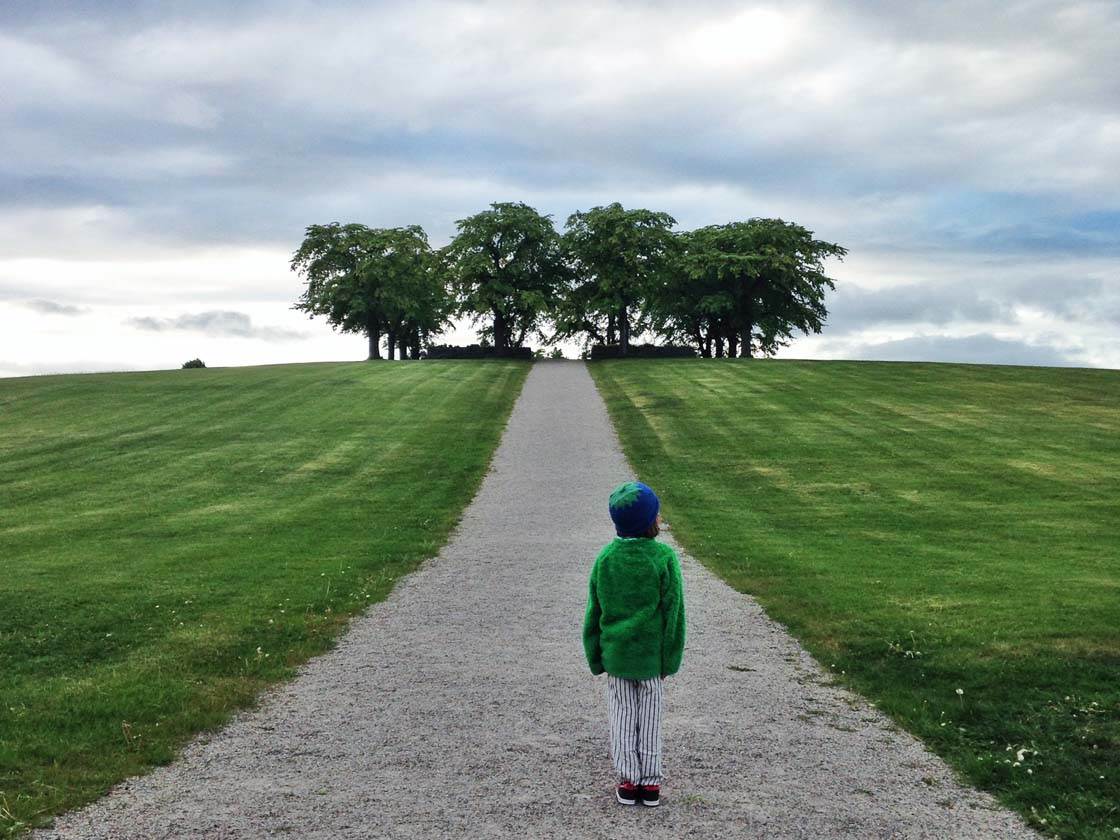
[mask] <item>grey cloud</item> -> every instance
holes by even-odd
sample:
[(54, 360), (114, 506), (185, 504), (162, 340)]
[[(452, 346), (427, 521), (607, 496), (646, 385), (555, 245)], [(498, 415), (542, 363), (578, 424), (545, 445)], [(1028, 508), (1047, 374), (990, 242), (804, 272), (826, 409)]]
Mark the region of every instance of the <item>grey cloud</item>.
[(87, 308), (41, 299), (23, 301), (22, 306), (44, 314), (60, 315), (67, 316), (77, 316), (89, 312)]
[(1001, 293), (1006, 299), (1019, 305), (1072, 321), (1120, 324), (1120, 267), (1106, 280), (1098, 277), (1075, 274), (1063, 276), (1046, 271), (1034, 271), (1025, 277), (1009, 279), (1002, 283)]
[(987, 322), (1013, 320), (1012, 300), (1000, 300), (984, 296), (976, 289), (963, 284), (949, 284), (926, 282), (873, 290), (840, 284), (827, 301), (829, 312), (825, 329), (831, 334), (842, 334), (884, 324), (931, 324), (940, 326), (959, 321)]
[(1086, 264), (1074, 262), (1054, 264), (1006, 263), (968, 265), (964, 260), (961, 264), (939, 266), (941, 272), (904, 284), (875, 289), (838, 282), (836, 289), (825, 299), (829, 314), (825, 324), (826, 335), (842, 336), (879, 326), (911, 327), (974, 324), (990, 329), (994, 324), (1006, 328), (1021, 323), (1030, 310), (1075, 324), (1096, 325), (1120, 323), (1120, 276), (1107, 282), (1095, 274), (1104, 263)]
[(186, 314), (173, 318), (135, 317), (126, 320), (126, 324), (141, 330), (158, 332), (175, 331), (199, 332), (214, 337), (234, 337), (258, 339), (269, 341), (286, 341), (303, 339), (307, 337), (306, 333), (274, 327), (252, 325), (250, 316), (244, 313), (232, 311), (209, 311), (195, 314)]
[(885, 361), (920, 361), (1045, 366), (1077, 366), (1085, 364), (1079, 355), (1074, 352), (1050, 345), (1029, 343), (1024, 341), (1002, 339), (986, 333), (960, 337), (937, 335), (916, 336), (904, 339), (858, 346), (848, 353), (850, 358)]
[[(751, 185), (770, 191), (856, 196), (878, 191), (921, 192), (949, 178), (983, 188), (1101, 190), (1117, 186), (1114, 145), (1100, 129), (1117, 107), (1115, 88), (1094, 67), (1120, 17), (1101, 5), (1091, 15), (1076, 3), (1008, 9), (1002, 4), (920, 12), (857, 2), (806, 7), (807, 28), (779, 50), (732, 48), (735, 38), (750, 36), (750, 10), (721, 2), (677, 12), (668, 4), (617, 3), (596, 17), (531, 5), (472, 7), (469, 39), (453, 4), (325, 4), (311, 17), (303, 4), (246, 5), (233, 15), (207, 3), (174, 27), (143, 4), (112, 4), (104, 17), (57, 14), (52, 27), (28, 26), (21, 38), (49, 49), (65, 67), (40, 83), (58, 87), (51, 106), (13, 115), (3, 157), (18, 164), (4, 186), (6, 195), (50, 189), (64, 201), (69, 187), (84, 200), (165, 208), (169, 183), (177, 198), (151, 228), (190, 231), (207, 217), (228, 237), (274, 235), (290, 227), (287, 196), (298, 195), (310, 213), (347, 203), (357, 174), (389, 169), (448, 179), (465, 172), (543, 192), (563, 183), (598, 192), (600, 187), (630, 183)], [(987, 71), (992, 51), (975, 42), (978, 31), (998, 46), (996, 71), (1011, 73), (1043, 61), (1040, 69), (1008, 78)], [(1080, 106), (1066, 92), (1094, 79), (1103, 98)], [(74, 78), (96, 91), (112, 90), (111, 104), (86, 92), (67, 99)], [(1063, 36), (1047, 43), (1044, 57), (1035, 42), (1039, 20)], [(93, 154), (100, 179), (74, 173), (72, 162)], [(689, 40), (706, 26), (718, 36), (711, 51)], [(225, 219), (222, 207), (254, 205), (259, 211)], [(1063, 112), (1056, 120), (1051, 99), (1056, 86), (1063, 94)], [(75, 27), (99, 32), (98, 38), (73, 38)], [(1004, 86), (977, 93), (991, 75)], [(361, 206), (373, 212), (393, 197)], [(323, 44), (323, 50), (305, 51), (308, 40)]]

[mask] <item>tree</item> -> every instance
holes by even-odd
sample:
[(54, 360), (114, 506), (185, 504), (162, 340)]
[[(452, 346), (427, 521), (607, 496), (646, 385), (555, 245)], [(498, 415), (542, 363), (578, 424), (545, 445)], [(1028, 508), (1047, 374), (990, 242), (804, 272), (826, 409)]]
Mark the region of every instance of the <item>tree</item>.
[(403, 235), (396, 246), (396, 254), (410, 255), (411, 264), (405, 260), (401, 271), (386, 272), (380, 291), (380, 298), (390, 344), (396, 343), (400, 346), (401, 359), (407, 354), (413, 358), (419, 358), (421, 345), (428, 344), (431, 337), (442, 333), (450, 323), (450, 315), (456, 304), (447, 291), (446, 274), (438, 253), (429, 249), (427, 237), (416, 227), (421, 242)]
[(421, 346), (428, 343), (431, 337), (440, 333), (449, 324), (453, 302), (446, 288), (444, 268), (437, 252), (432, 250), (422, 229), (418, 225), (385, 231), (381, 284), (377, 294), (385, 321), (389, 347), (389, 358), (393, 358), (393, 344), (399, 346), (400, 358), (418, 358)]
[(529, 333), (540, 330), (541, 322), (554, 310), (566, 273), (558, 236), (549, 217), (522, 203), (492, 203), (490, 209), (457, 221), (458, 234), (443, 251), (457, 299), (459, 313), (471, 316), (474, 322), (487, 318), (491, 322), (480, 330), (483, 339), (499, 349), (521, 347)]
[(617, 203), (572, 214), (566, 222), (565, 245), (573, 263), (577, 278), (558, 324), (558, 335), (572, 335), (583, 332), (596, 340), (620, 344), (624, 355), (629, 346), (631, 335), (643, 329), (643, 309), (662, 280), (676, 243), (670, 228), (677, 223), (670, 214), (642, 209), (627, 210)]
[(364, 333), (369, 341), (369, 359), (380, 359), (380, 340), (383, 333), (387, 336), (388, 357), (392, 360), (399, 345), (404, 359), (406, 348), (412, 348), (414, 357), (418, 352), (420, 341), (441, 330), (447, 319), (448, 306), (437, 259), (420, 227), (372, 229), (363, 225), (330, 223), (309, 226), (302, 244), (292, 257), (291, 269), (304, 275), (307, 286), (294, 308), (311, 314), (325, 316), (330, 324), (343, 332)]
[(823, 261), (830, 257), (842, 258), (848, 250), (839, 245), (815, 239), (806, 228), (777, 219), (758, 219), (706, 227), (684, 234), (673, 277), (662, 289), (656, 306), (658, 330), (667, 337), (685, 337), (696, 343), (702, 355), (717, 355), (770, 355), (790, 341), (794, 331), (819, 333), (828, 313), (824, 303), (825, 289), (835, 289), (834, 281), (825, 275)]
[(678, 245), (671, 270), (667, 272), (664, 281), (651, 296), (648, 309), (652, 330), (672, 341), (681, 341), (695, 345), (701, 357), (712, 358), (715, 338), (724, 334), (729, 313), (734, 309), (735, 301), (730, 290), (722, 286), (712, 272), (700, 272), (690, 271), (701, 249), (693, 240), (693, 231), (677, 233)]

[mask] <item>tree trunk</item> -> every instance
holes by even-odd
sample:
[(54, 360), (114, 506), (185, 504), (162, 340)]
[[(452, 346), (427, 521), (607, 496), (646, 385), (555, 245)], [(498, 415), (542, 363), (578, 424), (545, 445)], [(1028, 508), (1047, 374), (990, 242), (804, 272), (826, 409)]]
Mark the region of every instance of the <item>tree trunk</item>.
[(610, 314), (608, 317), (608, 322), (606, 340), (606, 345), (612, 345), (616, 343), (616, 322), (614, 314)]
[(742, 333), (742, 356), (745, 358), (752, 358), (752, 342), (751, 337), (753, 330), (753, 324), (748, 323), (745, 327)]
[(717, 333), (715, 340), (715, 358), (724, 358), (724, 339), (722, 334)]
[(395, 359), (396, 337), (396, 331), (391, 329), (387, 333), (387, 358), (391, 361)]
[(412, 332), (411, 343), (411, 358), (416, 359), (420, 359), (421, 341), (421, 337), (419, 329)]
[(493, 333), (494, 347), (497, 349), (504, 349), (508, 347), (508, 327), (504, 316), (499, 310), (493, 310), (494, 326)]
[(629, 349), (630, 331), (629, 319), (627, 307), (624, 303), (620, 308), (618, 314), (618, 329), (619, 335), (620, 355), (626, 355)]
[(408, 356), (407, 355), (409, 341), (409, 337), (407, 331), (402, 331), (399, 336), (398, 342), (399, 344), (399, 356), (401, 360), (405, 360)]
[(728, 346), (727, 354), (729, 358), (737, 358), (738, 352), (738, 337), (734, 329), (730, 329), (727, 336)]
[(372, 323), (367, 327), (367, 331), (369, 352), (368, 360), (381, 359), (380, 346), (380, 332), (378, 324)]
[(712, 336), (710, 332), (705, 336), (702, 351), (702, 358), (712, 358)]

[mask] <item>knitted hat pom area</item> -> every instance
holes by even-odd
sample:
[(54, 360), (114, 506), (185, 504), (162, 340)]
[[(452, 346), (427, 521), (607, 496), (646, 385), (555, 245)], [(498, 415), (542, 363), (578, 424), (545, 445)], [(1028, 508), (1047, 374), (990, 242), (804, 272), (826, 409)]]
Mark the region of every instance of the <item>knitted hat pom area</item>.
[(609, 501), (609, 511), (616, 528), (616, 533), (621, 537), (643, 537), (656, 518), (660, 507), (659, 499), (654, 491), (642, 482), (630, 481), (620, 485), (611, 493)]

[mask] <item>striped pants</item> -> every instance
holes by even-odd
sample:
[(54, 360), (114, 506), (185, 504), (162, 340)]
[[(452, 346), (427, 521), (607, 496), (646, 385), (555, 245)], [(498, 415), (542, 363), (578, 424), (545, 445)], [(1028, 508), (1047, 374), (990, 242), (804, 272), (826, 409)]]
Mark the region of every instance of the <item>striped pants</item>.
[(661, 751), (662, 747), (661, 722), (664, 686), (661, 678), (655, 678), (638, 681), (608, 675), (608, 704), (611, 740), (611, 751), (614, 765), (620, 780), (640, 785), (659, 785), (662, 777)]

